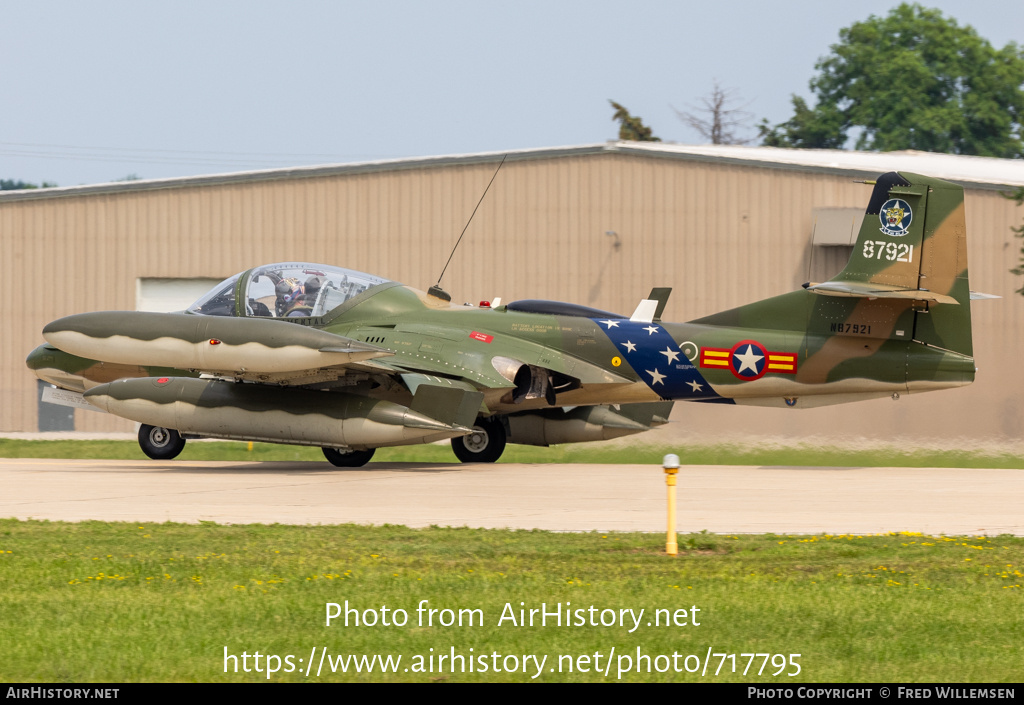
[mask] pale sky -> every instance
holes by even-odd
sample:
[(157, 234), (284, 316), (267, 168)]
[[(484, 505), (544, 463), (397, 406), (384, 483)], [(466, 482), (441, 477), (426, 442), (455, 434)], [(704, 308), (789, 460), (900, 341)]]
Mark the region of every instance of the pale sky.
[[(898, 2), (873, 0), (854, 2), (735, 0), (727, 3), (646, 1), (388, 2), (293, 1), (287, 3), (224, 1), (150, 3), (133, 1), (0, 2), (0, 178), (55, 182), (63, 186), (116, 180), (130, 174), (154, 178), (303, 165), (593, 143), (618, 136), (608, 99), (622, 103), (665, 140), (699, 145), (703, 139), (675, 115), (708, 94), (715, 78), (756, 116), (752, 124), (764, 117), (777, 124), (790, 116), (790, 94), (808, 96), (815, 63), (838, 39), (839, 30), (872, 14), (885, 15)], [(1024, 3), (1008, 0), (943, 1), (923, 3), (972, 26), (995, 46), (1024, 41)]]

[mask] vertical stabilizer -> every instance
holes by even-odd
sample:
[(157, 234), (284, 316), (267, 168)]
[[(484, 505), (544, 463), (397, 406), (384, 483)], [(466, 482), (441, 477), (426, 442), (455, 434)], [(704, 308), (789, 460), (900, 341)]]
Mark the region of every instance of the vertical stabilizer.
[(927, 186), (912, 183), (898, 173), (891, 172), (882, 175), (876, 181), (856, 243), (848, 264), (842, 272), (833, 278), (833, 282), (876, 285), (881, 288), (918, 290), (921, 252), (929, 191)]
[(907, 301), (914, 313), (911, 339), (971, 357), (972, 347), (963, 187), (955, 184), (914, 174), (890, 172), (879, 177), (875, 185), (857, 241), (846, 268), (830, 281), (808, 287), (814, 292), (831, 296), (847, 296), (879, 301)]

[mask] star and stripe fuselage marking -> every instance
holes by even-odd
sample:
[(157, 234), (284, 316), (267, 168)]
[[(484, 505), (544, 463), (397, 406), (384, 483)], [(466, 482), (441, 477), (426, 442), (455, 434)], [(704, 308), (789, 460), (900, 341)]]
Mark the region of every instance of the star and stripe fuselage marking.
[(721, 398), (699, 372), (697, 366), (687, 358), (671, 335), (662, 326), (652, 323), (636, 322), (625, 319), (613, 320), (592, 319), (616, 346), (625, 362), (632, 368), (639, 378), (663, 399), (717, 399)]
[(699, 367), (711, 369), (728, 369), (738, 380), (749, 381), (759, 379), (767, 373), (788, 374), (797, 374), (797, 354), (789, 352), (772, 352), (756, 340), (742, 340), (730, 348), (717, 348), (701, 347), (699, 355)]

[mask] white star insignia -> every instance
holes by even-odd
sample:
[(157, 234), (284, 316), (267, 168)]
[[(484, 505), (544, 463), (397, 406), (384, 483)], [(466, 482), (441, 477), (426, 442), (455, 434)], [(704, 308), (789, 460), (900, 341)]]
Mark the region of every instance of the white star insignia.
[(693, 393), (702, 392), (702, 385), (694, 381), (685, 383), (691, 386)]
[(599, 321), (602, 323), (606, 325), (609, 330), (614, 327), (618, 327), (619, 322), (614, 320), (606, 320), (604, 321)]
[(665, 351), (661, 351), (660, 353), (666, 356), (669, 363), (676, 361), (679, 357), (679, 353), (674, 351), (667, 347)]
[(761, 360), (765, 356), (754, 354), (753, 351), (752, 345), (748, 344), (745, 354), (735, 353), (734, 356), (741, 364), (736, 373), (741, 373), (748, 369), (757, 374), (757, 362)]
[(636, 348), (636, 344), (634, 344), (627, 340), (624, 344), (622, 344), (627, 350), (629, 352), (634, 352)]
[(645, 371), (652, 376), (652, 384), (663, 384), (663, 380), (666, 376), (659, 373), (659, 372), (656, 368), (654, 371)]
[(659, 328), (654, 326), (648, 326), (650, 327), (645, 327), (644, 330), (648, 331), (650, 336), (654, 334), (654, 333), (658, 332)]

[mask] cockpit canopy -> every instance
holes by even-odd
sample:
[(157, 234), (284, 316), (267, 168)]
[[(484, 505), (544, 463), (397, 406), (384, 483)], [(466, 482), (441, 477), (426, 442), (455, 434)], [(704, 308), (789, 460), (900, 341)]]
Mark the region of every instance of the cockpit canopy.
[(370, 288), (390, 282), (386, 279), (344, 268), (309, 263), (278, 263), (253, 268), (223, 281), (192, 305), (187, 311), (194, 314), (244, 317), (248, 316), (277, 318), (316, 317), (322, 316)]

